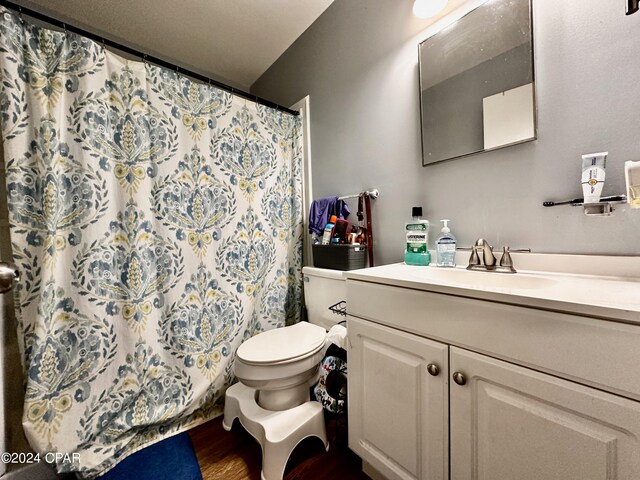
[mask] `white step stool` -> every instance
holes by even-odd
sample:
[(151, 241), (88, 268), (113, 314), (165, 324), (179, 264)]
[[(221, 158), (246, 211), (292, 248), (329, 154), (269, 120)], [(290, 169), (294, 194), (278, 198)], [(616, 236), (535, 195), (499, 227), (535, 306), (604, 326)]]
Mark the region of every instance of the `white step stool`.
[(238, 418), (243, 427), (258, 441), (262, 449), (262, 469), (261, 476), (262, 480), (282, 480), (285, 467), (289, 457), (294, 448), (304, 439), (311, 436), (315, 436), (321, 439), (328, 452), (329, 446), (327, 439), (323, 411), (321, 404), (315, 401), (308, 401), (296, 407), (281, 411), (272, 411), (261, 408), (256, 401), (256, 389), (248, 387), (238, 382), (226, 390), (224, 414), (222, 425), (226, 431), (230, 431), (234, 420)]

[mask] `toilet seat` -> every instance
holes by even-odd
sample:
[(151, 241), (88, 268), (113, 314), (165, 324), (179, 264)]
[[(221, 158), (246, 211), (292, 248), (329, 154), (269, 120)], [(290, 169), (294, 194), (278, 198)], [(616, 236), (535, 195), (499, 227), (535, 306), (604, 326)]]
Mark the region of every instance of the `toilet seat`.
[(257, 403), (265, 410), (280, 411), (292, 408), (309, 400), (309, 388), (315, 381), (325, 345), (326, 331), (322, 327), (306, 322), (260, 333), (241, 344), (237, 351), (233, 369), (236, 376), (244, 385), (258, 390)]
[(325, 346), (326, 330), (322, 327), (306, 322), (302, 322), (297, 324), (260, 333), (241, 344), (237, 351), (237, 358), (243, 363), (249, 365), (277, 365), (295, 362), (315, 354)]

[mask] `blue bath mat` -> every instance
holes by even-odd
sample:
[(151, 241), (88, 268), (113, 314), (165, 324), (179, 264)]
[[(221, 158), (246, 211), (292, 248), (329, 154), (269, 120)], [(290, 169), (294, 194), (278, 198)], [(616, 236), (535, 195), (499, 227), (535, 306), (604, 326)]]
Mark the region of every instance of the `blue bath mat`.
[(202, 480), (200, 469), (189, 434), (185, 432), (169, 438), (145, 448), (129, 456), (104, 475), (97, 478), (100, 480)]

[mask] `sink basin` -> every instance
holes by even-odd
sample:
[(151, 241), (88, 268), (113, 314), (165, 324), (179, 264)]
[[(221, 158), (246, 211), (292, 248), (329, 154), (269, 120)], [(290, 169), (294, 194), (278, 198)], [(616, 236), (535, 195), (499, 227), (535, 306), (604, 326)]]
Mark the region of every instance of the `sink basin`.
[(552, 278), (520, 273), (510, 274), (491, 272), (485, 272), (471, 271), (464, 269), (455, 268), (450, 269), (430, 267), (417, 269), (410, 275), (416, 278), (425, 281), (455, 285), (465, 288), (482, 289), (530, 290), (551, 287), (555, 282)]
[(448, 268), (414, 266), (398, 263), (351, 271), (344, 274), (348, 284), (358, 285), (360, 281), (427, 292), (499, 302), (592, 317), (598, 317), (640, 325), (640, 275), (640, 255), (633, 257), (539, 254), (529, 254), (518, 259), (518, 273), (513, 274), (497, 272), (467, 271), (464, 266)]

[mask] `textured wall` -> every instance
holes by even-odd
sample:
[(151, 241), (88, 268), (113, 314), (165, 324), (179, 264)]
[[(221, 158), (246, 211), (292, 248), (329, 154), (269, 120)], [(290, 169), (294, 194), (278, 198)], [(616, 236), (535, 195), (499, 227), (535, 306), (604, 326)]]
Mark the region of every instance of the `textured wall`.
[(251, 88), (256, 93), (288, 106), (309, 93), (310, 97), (313, 175), (313, 190), (316, 197), (355, 192), (368, 187), (377, 187), (382, 192), (374, 207), (374, 226), (378, 237), (377, 256), (383, 264), (402, 260), (403, 224), (413, 205), (424, 205), (425, 216), (433, 222), (449, 217), (460, 245), (468, 245), (480, 236), (498, 246), (529, 247), (538, 252), (640, 254), (640, 212), (621, 205), (610, 218), (587, 218), (579, 208), (565, 206), (545, 209), (540, 204), (547, 199), (567, 199), (582, 196), (580, 184), (580, 154), (606, 150), (610, 151), (604, 195), (624, 192), (623, 161), (640, 158), (640, 87), (640, 14), (625, 17), (623, 0), (535, 0), (534, 5), (534, 29), (538, 114), (538, 141), (423, 167), (421, 163), (417, 46), (424, 38), (426, 23), (411, 16), (412, 0), (337, 0)]

